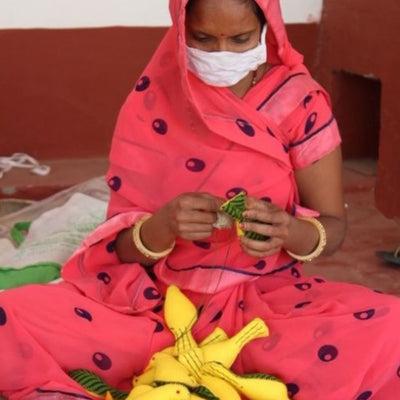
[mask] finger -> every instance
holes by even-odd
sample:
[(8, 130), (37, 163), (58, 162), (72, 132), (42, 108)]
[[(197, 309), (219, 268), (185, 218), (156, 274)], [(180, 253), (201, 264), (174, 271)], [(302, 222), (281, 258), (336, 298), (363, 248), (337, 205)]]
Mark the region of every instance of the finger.
[(245, 231), (257, 233), (266, 236), (270, 238), (278, 238), (283, 239), (287, 237), (289, 233), (288, 225), (284, 224), (274, 225), (269, 223), (265, 223), (246, 221), (241, 224), (241, 228)]
[(210, 212), (194, 210), (184, 210), (177, 213), (177, 219), (178, 223), (194, 223), (212, 226), (217, 220), (217, 212)]
[(256, 249), (249, 247), (242, 243), (242, 247), (245, 252), (250, 255), (259, 258), (264, 258), (272, 255), (275, 254), (281, 250), (281, 247), (279, 246), (270, 247), (270, 248), (262, 250)]

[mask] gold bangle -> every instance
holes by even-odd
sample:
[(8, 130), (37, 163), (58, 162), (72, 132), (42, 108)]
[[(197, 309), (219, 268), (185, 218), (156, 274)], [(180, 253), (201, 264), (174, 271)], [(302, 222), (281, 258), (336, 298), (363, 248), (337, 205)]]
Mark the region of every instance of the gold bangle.
[(297, 217), (300, 219), (309, 222), (317, 228), (319, 235), (319, 240), (317, 245), (314, 250), (310, 253), (306, 255), (301, 255), (295, 254), (286, 249), (286, 251), (290, 256), (297, 260), (302, 261), (311, 261), (319, 256), (323, 251), (325, 247), (327, 242), (326, 237), (326, 232), (324, 227), (321, 222), (317, 219), (313, 217)]
[(132, 233), (133, 241), (136, 247), (139, 251), (142, 254), (146, 257), (154, 260), (158, 260), (166, 256), (171, 253), (175, 245), (175, 241), (169, 248), (163, 251), (159, 252), (155, 252), (148, 249), (143, 243), (141, 239), (141, 230), (143, 223), (149, 219), (153, 215), (147, 214), (140, 218), (135, 224), (133, 228)]

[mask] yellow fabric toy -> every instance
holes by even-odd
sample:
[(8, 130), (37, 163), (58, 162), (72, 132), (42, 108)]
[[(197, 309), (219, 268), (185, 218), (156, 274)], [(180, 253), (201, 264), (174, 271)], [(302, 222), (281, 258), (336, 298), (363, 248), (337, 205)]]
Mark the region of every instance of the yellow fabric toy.
[[(252, 340), (268, 336), (269, 330), (263, 320), (256, 318), (251, 321), (230, 339), (222, 329), (217, 328), (206, 338), (198, 344), (193, 337), (191, 330), (196, 322), (198, 317), (196, 308), (184, 294), (175, 286), (170, 286), (167, 290), (164, 308), (165, 321), (175, 338), (175, 345), (154, 354), (144, 372), (139, 376), (134, 377), (132, 390), (128, 393), (123, 393), (113, 390), (103, 383), (101, 396), (107, 400), (119, 399), (134, 400), (240, 400), (242, 395), (251, 400), (289, 400), (286, 385), (273, 376), (262, 374), (235, 375), (230, 368), (243, 347)], [(88, 371), (76, 370), (69, 374), (84, 386), (90, 393), (95, 394), (88, 383), (88, 374), (95, 375)], [(99, 387), (98, 376), (96, 385), (94, 381), (92, 386)]]

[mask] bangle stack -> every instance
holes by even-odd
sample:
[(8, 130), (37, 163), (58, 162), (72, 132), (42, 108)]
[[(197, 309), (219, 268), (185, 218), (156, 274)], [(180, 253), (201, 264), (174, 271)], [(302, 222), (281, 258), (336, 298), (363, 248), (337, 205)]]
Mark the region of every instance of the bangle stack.
[(325, 229), (321, 222), (317, 219), (313, 217), (297, 217), (300, 219), (308, 222), (312, 224), (318, 230), (319, 236), (319, 240), (317, 245), (314, 250), (310, 253), (306, 255), (299, 255), (291, 252), (287, 250), (286, 251), (290, 256), (297, 260), (302, 261), (306, 261), (308, 262), (313, 260), (319, 256), (323, 251), (325, 247), (327, 242)]
[(132, 233), (133, 241), (138, 251), (146, 257), (153, 260), (158, 260), (166, 256), (171, 253), (175, 245), (175, 241), (168, 249), (160, 252), (155, 252), (148, 249), (143, 243), (141, 237), (141, 229), (144, 222), (148, 220), (152, 215), (148, 214), (140, 218), (135, 224), (133, 228)]

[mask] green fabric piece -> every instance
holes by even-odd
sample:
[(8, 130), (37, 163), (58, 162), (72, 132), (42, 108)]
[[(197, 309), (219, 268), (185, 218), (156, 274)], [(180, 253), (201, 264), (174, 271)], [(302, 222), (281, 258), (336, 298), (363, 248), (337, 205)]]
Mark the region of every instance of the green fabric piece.
[(31, 221), (25, 221), (21, 222), (15, 223), (10, 232), (10, 235), (16, 244), (19, 246), (22, 244), (25, 239), (26, 234), (29, 230), (31, 225)]
[(22, 268), (0, 267), (0, 289), (7, 289), (33, 283), (46, 283), (54, 280), (60, 277), (61, 265), (53, 262), (44, 262), (40, 263), (29, 265)]
[[(248, 221), (253, 222), (259, 222), (261, 221), (256, 221), (244, 218), (243, 213), (246, 209), (246, 192), (242, 191), (238, 193), (238, 194), (227, 201), (219, 208), (228, 214), (239, 222), (244, 222)], [(269, 239), (269, 237), (253, 232), (248, 231), (244, 231), (244, 235), (249, 238), (255, 240), (265, 241)]]

